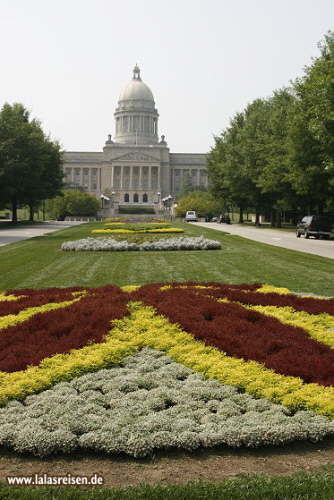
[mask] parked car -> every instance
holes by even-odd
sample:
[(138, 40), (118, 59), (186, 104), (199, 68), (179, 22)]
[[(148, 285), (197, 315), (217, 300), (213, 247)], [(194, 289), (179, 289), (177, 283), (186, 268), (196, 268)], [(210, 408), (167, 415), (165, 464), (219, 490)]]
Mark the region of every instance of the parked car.
[(222, 223), (231, 224), (231, 220), (229, 216), (220, 216), (218, 220), (217, 219), (217, 223)]
[(194, 222), (198, 222), (198, 218), (196, 212), (194, 211), (187, 211), (186, 214), (186, 218), (185, 216), (186, 222), (189, 222), (193, 221)]
[(212, 222), (218, 222), (218, 217), (214, 217), (209, 221)]
[(309, 216), (305, 216), (297, 225), (296, 236), (299, 238), (302, 234), (306, 238), (313, 236), (318, 239), (321, 237), (325, 239), (329, 239), (330, 237), (332, 224), (329, 218), (325, 216), (317, 215), (311, 215)]

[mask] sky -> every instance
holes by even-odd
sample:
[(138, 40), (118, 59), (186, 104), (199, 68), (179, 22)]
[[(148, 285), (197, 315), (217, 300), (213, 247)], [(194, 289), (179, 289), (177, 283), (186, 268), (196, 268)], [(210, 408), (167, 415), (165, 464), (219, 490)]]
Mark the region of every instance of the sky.
[(114, 135), (114, 114), (121, 90), (131, 81), (135, 64), (139, 65), (143, 82), (152, 90), (159, 116), (159, 135), (164, 135), (172, 153), (207, 153), (214, 145), (214, 138), (228, 126), (231, 118), (255, 99), (270, 97), (274, 91), (290, 85), (319, 54), (318, 43), (323, 41), (326, 33), (334, 28), (334, 0), (61, 0), (0, 0), (0, 39), (1, 53), (0, 108), (6, 103), (21, 102), (31, 113), (30, 117), (39, 119), (46, 134), (58, 141), (65, 151), (101, 151), (109, 134)]

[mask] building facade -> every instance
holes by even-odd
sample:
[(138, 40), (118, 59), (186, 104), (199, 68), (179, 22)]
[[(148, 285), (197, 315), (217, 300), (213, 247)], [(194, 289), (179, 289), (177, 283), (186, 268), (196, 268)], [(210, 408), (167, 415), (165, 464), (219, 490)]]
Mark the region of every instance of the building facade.
[(161, 208), (164, 198), (175, 199), (184, 181), (190, 177), (193, 187), (206, 188), (208, 182), (205, 170), (206, 154), (178, 153), (171, 153), (163, 135), (159, 139), (158, 130), (158, 124), (159, 116), (151, 90), (141, 79), (139, 67), (136, 65), (133, 71), (133, 78), (120, 93), (118, 104), (114, 114), (115, 120), (115, 134), (113, 138), (109, 135), (102, 152), (64, 152), (64, 171), (66, 184), (70, 186), (82, 187), (85, 191), (98, 197), (104, 196), (110, 200), (110, 205), (117, 211), (118, 206), (129, 206), (134, 205), (153, 206), (157, 211)]

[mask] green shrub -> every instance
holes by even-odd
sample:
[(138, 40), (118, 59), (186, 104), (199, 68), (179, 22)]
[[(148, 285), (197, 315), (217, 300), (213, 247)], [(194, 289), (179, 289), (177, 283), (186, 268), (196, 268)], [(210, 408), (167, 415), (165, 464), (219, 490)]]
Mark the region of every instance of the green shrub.
[(130, 206), (119, 206), (118, 212), (121, 214), (155, 214), (155, 211), (153, 207), (142, 207), (140, 206), (136, 207)]

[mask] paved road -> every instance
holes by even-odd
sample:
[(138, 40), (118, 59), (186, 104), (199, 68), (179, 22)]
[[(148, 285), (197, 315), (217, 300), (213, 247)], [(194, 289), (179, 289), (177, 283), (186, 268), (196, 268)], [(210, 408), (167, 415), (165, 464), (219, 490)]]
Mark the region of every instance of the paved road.
[(236, 235), (264, 243), (285, 248), (313, 254), (320, 256), (334, 259), (334, 240), (329, 240), (318, 239), (312, 238), (306, 239), (303, 237), (297, 238), (295, 232), (285, 231), (263, 228), (259, 228), (234, 224), (229, 225), (213, 223), (200, 223), (194, 223), (194, 224), (214, 229), (215, 230), (225, 231), (233, 235)]
[(40, 236), (47, 233), (56, 231), (73, 226), (74, 225), (82, 224), (84, 222), (74, 221), (50, 221), (28, 226), (24, 225), (17, 227), (12, 227), (10, 223), (8, 223), (8, 229), (6, 228), (0, 229), (0, 246), (2, 246), (37, 236)]

